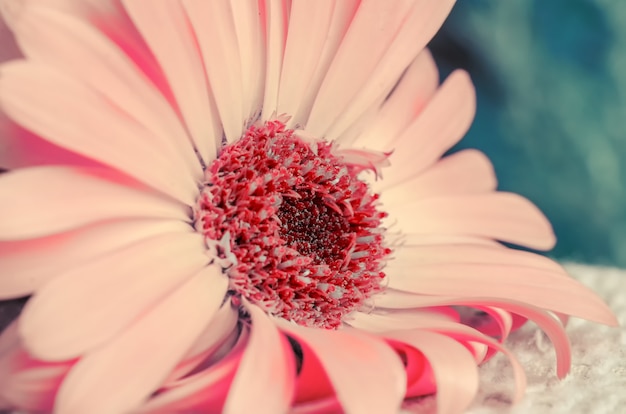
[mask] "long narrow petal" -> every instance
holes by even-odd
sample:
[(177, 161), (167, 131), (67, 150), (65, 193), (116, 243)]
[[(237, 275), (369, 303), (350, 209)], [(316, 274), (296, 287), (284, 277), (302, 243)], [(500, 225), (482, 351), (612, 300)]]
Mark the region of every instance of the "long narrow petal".
[(0, 240), (15, 240), (40, 237), (73, 229), (96, 222), (113, 219), (136, 218), (153, 218), (189, 221), (188, 208), (170, 199), (148, 190), (144, 191), (132, 187), (128, 180), (118, 174), (105, 170), (69, 168), (68, 167), (36, 167), (12, 171), (0, 176), (0, 217), (11, 218), (0, 220)]
[(395, 146), (386, 150), (395, 150), (389, 159), (394, 167), (386, 171), (385, 180), (381, 184), (380, 188), (388, 188), (418, 174), (431, 165), (463, 137), (469, 128), (474, 117), (476, 108), (475, 91), (471, 80), (466, 72), (457, 70), (448, 77), (418, 117), (406, 129), (396, 141)]
[(507, 265), (467, 263), (463, 264), (452, 263), (446, 264), (420, 266), (418, 275), (414, 277), (396, 277), (390, 279), (389, 287), (427, 295), (482, 297), (486, 296), (503, 299), (512, 299), (525, 302), (534, 306), (602, 323), (612, 322), (614, 318), (611, 311), (601, 299), (582, 284), (559, 273), (549, 270)]
[(543, 250), (551, 249), (556, 241), (551, 225), (538, 208), (525, 198), (513, 193), (494, 192), (479, 194), (464, 194), (427, 198), (400, 205), (396, 203), (390, 211), (389, 221), (396, 221), (404, 233), (413, 234), (463, 235), (489, 238)]
[[(391, 208), (422, 199), (431, 197), (488, 192), (496, 190), (497, 182), (493, 166), (487, 157), (480, 151), (470, 149), (461, 151), (443, 158), (422, 174), (418, 175), (399, 185), (388, 188), (381, 193), (381, 201)], [(379, 183), (383, 186), (382, 181), (377, 181), (373, 186), (374, 191), (378, 191)]]
[[(188, 172), (198, 179), (202, 174), (185, 130), (178, 118), (175, 111), (150, 80), (123, 50), (90, 22), (71, 13), (57, 11), (49, 4), (40, 3), (37, 7), (28, 7), (15, 25), (16, 35), (23, 50), (30, 60), (54, 67), (83, 83), (134, 119), (150, 132), (154, 140), (167, 147), (170, 152), (170, 156), (179, 158), (186, 167)], [(111, 12), (107, 12), (107, 17), (112, 20), (120, 19)], [(91, 5), (90, 7), (108, 7)], [(73, 113), (67, 111), (66, 116)]]
[(230, 142), (237, 140), (241, 135), (244, 127), (242, 77), (242, 72), (239, 46), (235, 29), (233, 10), (229, 2), (225, 0), (208, 1), (196, 0), (183, 0), (182, 2), (196, 36), (203, 59), (206, 72), (226, 138)]
[(29, 295), (60, 274), (98, 257), (148, 237), (166, 233), (179, 232), (183, 233), (192, 231), (191, 225), (181, 221), (167, 220), (134, 219), (136, 220), (121, 220), (95, 224), (71, 231), (42, 238), (19, 241), (0, 242), (0, 300), (14, 298)]
[(306, 343), (318, 357), (335, 389), (337, 397), (345, 411), (351, 413), (388, 413), (395, 412), (399, 409), (406, 390), (406, 379), (404, 369), (399, 358), (391, 348), (377, 339), (354, 330), (332, 331), (304, 328), (291, 323), (278, 321), (280, 328), (298, 341)]
[[(327, 137), (340, 139), (341, 135), (365, 113), (373, 105), (377, 105), (388, 96), (405, 70), (423, 49), (438, 30), (454, 5), (455, 0), (440, 0), (435, 2), (428, 0), (418, 0), (412, 3), (411, 9), (405, 14), (402, 24), (397, 30), (392, 42), (386, 47), (385, 52), (362, 85), (344, 108), (338, 113), (338, 117), (327, 132)], [(348, 68), (349, 76), (354, 76), (353, 68)], [(397, 2), (393, 6), (400, 8)], [(336, 95), (331, 99), (336, 100)]]
[(128, 412), (137, 407), (151, 394), (157, 389), (168, 374), (177, 364), (213, 317), (223, 300), (226, 289), (227, 281), (218, 267), (208, 267), (201, 271), (165, 298), (162, 302), (113, 340), (81, 359), (71, 370), (60, 389), (55, 405), (55, 412), (62, 414), (84, 413), (103, 414)]
[(261, 414), (269, 414), (287, 412), (292, 400), (296, 374), (295, 359), (292, 349), (285, 336), (281, 334), (270, 318), (259, 308), (246, 302), (244, 305), (251, 317), (251, 329), (250, 340), (242, 358), (240, 365), (231, 387), (223, 412), (235, 414), (253, 412)]
[(390, 148), (396, 139), (421, 112), (435, 93), (439, 84), (439, 73), (431, 54), (428, 50), (423, 50), (408, 68), (390, 95), (385, 101), (380, 110), (375, 116), (373, 122), (364, 129), (361, 134), (357, 136), (353, 143), (341, 138), (342, 145), (362, 146), (369, 149), (384, 151)]
[(263, 6), (263, 12), (266, 41), (265, 76), (265, 87), (263, 101), (263, 117), (267, 119), (277, 112), (278, 102), (279, 85), (288, 28), (288, 11), (291, 5), (291, 0), (266, 0), (262, 2)]
[(437, 412), (443, 414), (454, 414), (463, 412), (467, 409), (474, 398), (478, 388), (478, 370), (472, 354), (462, 345), (455, 340), (443, 335), (426, 331), (397, 331), (392, 333), (385, 333), (385, 337), (401, 340), (415, 347), (425, 355), (431, 365), (437, 384)]
[(211, 97), (202, 59), (196, 45), (197, 41), (191, 31), (187, 15), (179, 2), (166, 0), (148, 2), (123, 1), (124, 7), (143, 36), (165, 73), (182, 113), (196, 148), (206, 163), (214, 159), (218, 148), (221, 144), (222, 131), (216, 109)]
[[(3, 66), (0, 72), (0, 104), (15, 121), (54, 143), (104, 163), (124, 172), (148, 185), (190, 205), (194, 202), (197, 195), (197, 181), (190, 170), (191, 165), (179, 157), (173, 156), (172, 150), (141, 124), (131, 118), (103, 96), (68, 76), (47, 67), (26, 62), (18, 62)], [(199, 170), (199, 163), (196, 159), (196, 163)]]
[(55, 279), (38, 291), (27, 304), (20, 318), (20, 331), (28, 348), (34, 355), (51, 360), (60, 360), (77, 356), (98, 345), (120, 332), (141, 314), (150, 308), (208, 263), (210, 259), (205, 255), (202, 237), (196, 234), (172, 233), (144, 240), (77, 268)]

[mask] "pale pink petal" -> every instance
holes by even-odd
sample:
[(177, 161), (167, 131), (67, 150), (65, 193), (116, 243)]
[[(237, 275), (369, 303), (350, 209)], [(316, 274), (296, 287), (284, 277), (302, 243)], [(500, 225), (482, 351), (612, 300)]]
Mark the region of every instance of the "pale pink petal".
[(220, 269), (212, 266), (200, 272), (166, 297), (161, 302), (114, 339), (85, 356), (74, 366), (61, 386), (55, 405), (55, 413), (100, 413), (104, 414), (128, 412), (137, 407), (154, 392), (187, 351), (213, 317), (223, 300), (227, 282)]
[[(311, 54), (318, 53), (317, 62), (315, 68), (307, 82), (306, 89), (298, 96), (299, 103), (297, 112), (291, 113), (294, 125), (298, 124), (305, 125), (318, 92), (335, 55), (339, 47), (360, 4), (360, 0), (334, 0), (332, 15), (325, 33), (316, 28), (309, 28), (309, 31), (313, 32), (319, 36), (323, 34), (325, 37), (323, 47), (318, 51), (314, 51), (312, 47), (308, 47), (303, 49), (311, 49)], [(289, 93), (285, 88), (281, 88), (281, 93)], [(285, 60), (291, 60), (291, 55), (285, 56)], [(296, 52), (296, 45), (290, 51)], [(298, 47), (299, 51), (304, 48)], [(309, 2), (298, 2), (301, 3), (311, 3)]]
[(536, 206), (526, 199), (516, 194), (499, 192), (491, 192), (482, 194), (465, 194), (433, 197), (406, 203), (402, 205), (394, 204), (393, 209), (388, 209), (390, 222), (397, 222), (398, 227), (405, 233), (410, 234), (462, 235), (483, 238), (490, 238), (538, 249), (546, 250), (552, 248), (556, 241), (551, 225), (547, 219)]
[(38, 360), (32, 357), (24, 348), (18, 335), (18, 324), (15, 320), (2, 333), (0, 337), (0, 399), (7, 408), (19, 407), (23, 410), (27, 410), (35, 412), (51, 412), (58, 387), (66, 374), (75, 361), (67, 361), (55, 363)]
[(136, 1), (123, 1), (124, 7), (156, 57), (165, 73), (179, 106), (196, 148), (206, 164), (215, 158), (217, 150), (221, 143), (222, 132), (215, 104), (212, 100), (204, 69), (204, 65), (197, 46), (197, 41), (190, 27), (189, 20), (181, 4), (174, 1), (161, 0), (148, 2)]
[(405, 246), (441, 245), (454, 244), (470, 244), (503, 248), (505, 248), (502, 244), (489, 238), (460, 235), (448, 235), (426, 234), (401, 234), (402, 244)]
[(317, 68), (321, 54), (328, 37), (328, 30), (331, 22), (336, 0), (322, 0), (310, 2), (295, 1), (292, 5), (289, 17), (288, 30), (280, 79), (280, 86), (278, 92), (278, 103), (277, 110), (279, 114), (285, 113), (293, 115), (289, 122), (294, 125), (300, 124), (304, 121), (301, 114), (301, 108), (306, 105), (306, 101), (314, 99), (305, 95), (305, 94)]
[(261, 114), (265, 79), (266, 54), (265, 47), (264, 10), (260, 1), (245, 2), (234, 0), (230, 0), (233, 16), (237, 16), (234, 21), (240, 54), (242, 77), (242, 99), (244, 120), (256, 119)]
[(420, 266), (414, 275), (403, 277), (390, 277), (389, 286), (393, 288), (428, 295), (479, 297), (489, 296), (493, 298), (512, 299), (525, 302), (534, 306), (602, 323), (611, 323), (615, 320), (610, 310), (600, 298), (579, 282), (568, 277), (563, 273), (545, 269), (504, 264), (482, 263), (456, 263), (452, 262)]
[(265, 413), (269, 414), (286, 412), (292, 403), (296, 371), (294, 355), (291, 346), (264, 311), (244, 301), (244, 305), (251, 318), (251, 330), (249, 343), (244, 353), (227, 398), (223, 413)]
[(262, 8), (263, 11), (262, 16), (266, 19), (262, 23), (265, 29), (266, 45), (265, 51), (266, 55), (265, 60), (265, 86), (262, 109), (262, 116), (267, 119), (277, 112), (278, 102), (279, 85), (288, 27), (288, 15), (292, 0), (264, 0)]
[[(424, 172), (398, 185), (389, 188), (381, 192), (381, 201), (390, 208), (426, 198), (443, 195), (444, 196), (460, 194), (482, 193), (496, 190), (497, 182), (494, 170), (490, 161), (482, 152), (470, 149), (461, 151), (450, 156), (443, 158)], [(373, 189), (377, 192), (380, 181), (373, 184)]]
[(22, 54), (17, 45), (14, 37), (12, 33), (7, 26), (7, 25), (2, 16), (3, 7), (7, 7), (4, 1), (0, 1), (0, 63), (22, 57)]
[(240, 54), (246, 52), (239, 50), (238, 42), (234, 22), (235, 17), (229, 1), (225, 0), (210, 1), (196, 0), (183, 0), (182, 2), (196, 37), (219, 115), (225, 136), (230, 143), (241, 137), (244, 127), (243, 103), (242, 72)]
[(170, 387), (175, 383), (204, 362), (210, 357), (219, 357), (218, 353), (228, 344), (230, 340), (236, 341), (240, 335), (235, 335), (237, 332), (238, 312), (233, 307), (229, 299), (221, 307), (214, 317), (187, 352), (182, 362), (173, 370), (168, 378), (164, 383), (166, 387)]
[(386, 148), (394, 151), (390, 158), (393, 167), (385, 172), (385, 179), (377, 189), (386, 189), (403, 182), (420, 173), (430, 166), (463, 137), (469, 128), (474, 117), (476, 106), (475, 91), (471, 80), (466, 72), (457, 70), (448, 77), (421, 113), (405, 130), (396, 141), (394, 148)]
[[(564, 269), (556, 262), (543, 256), (528, 252), (500, 247), (495, 247), (472, 244), (457, 244), (443, 245), (400, 246), (393, 251), (391, 258), (387, 263), (386, 272), (392, 277), (413, 277), (420, 278), (420, 266), (456, 264), (480, 264), (509, 265), (513, 267), (527, 267), (555, 272), (570, 280)], [(508, 277), (504, 272), (500, 278), (493, 281), (497, 282)]]
[(423, 353), (412, 346), (406, 343), (386, 338), (386, 341), (402, 359), (405, 366), (405, 370), (407, 375), (407, 389), (405, 398), (409, 398), (434, 394), (436, 391), (436, 382), (430, 365)]
[[(205, 254), (202, 236), (188, 233), (170, 233), (141, 241), (72, 270), (54, 279), (39, 290), (27, 304), (20, 318), (20, 332), (29, 350), (36, 356), (51, 360), (60, 360), (73, 357), (93, 348), (120, 332), (138, 317), (160, 301), (170, 292), (208, 264), (210, 258)], [(214, 293), (224, 295), (226, 287), (220, 284), (224, 276), (216, 275), (211, 277)], [(207, 302), (212, 292), (205, 292)]]
[(428, 50), (423, 50), (408, 68), (391, 94), (386, 100), (372, 121), (352, 143), (342, 137), (342, 144), (360, 146), (374, 150), (379, 150), (383, 151), (389, 149), (399, 135), (421, 112), (436, 91), (439, 84), (439, 73), (431, 54)]
[(110, 252), (143, 239), (160, 234), (175, 232), (192, 232), (191, 226), (181, 221), (165, 220), (136, 219), (130, 220), (109, 221), (91, 225), (71, 231), (42, 238), (19, 241), (0, 242), (0, 267), (3, 271), (0, 275), (0, 300), (14, 298), (29, 295), (60, 274)]
[(159, 194), (148, 191), (142, 191), (137, 187), (133, 188), (127, 179), (110, 171), (104, 170), (57, 167), (34, 167), (9, 172), (0, 176), (0, 216), (12, 219), (0, 221), (0, 240), (13, 240), (40, 237), (77, 228), (91, 223), (113, 219), (136, 218), (153, 218), (189, 221), (188, 209), (180, 204)]
[[(384, 54), (369, 75), (366, 82), (354, 92), (356, 93), (341, 112), (326, 134), (328, 138), (341, 140), (342, 134), (364, 114), (373, 105), (379, 105), (390, 93), (403, 73), (439, 29), (454, 4), (456, 0), (441, 0), (437, 1), (423, 0), (418, 0), (412, 3), (411, 9), (404, 17), (403, 23), (397, 30), (392, 41), (387, 47)], [(350, 75), (354, 77), (354, 70), (349, 67), (343, 67)]]
[(442, 311), (438, 312), (436, 308), (432, 310), (421, 309), (408, 311), (396, 311), (384, 312), (377, 310), (369, 313), (361, 312), (354, 312), (347, 319), (345, 323), (357, 329), (370, 332), (382, 332), (392, 330), (398, 330), (413, 329), (428, 323), (432, 323), (436, 321), (458, 321), (458, 315)]
[(277, 321), (281, 329), (299, 342), (305, 343), (313, 350), (325, 369), (344, 410), (351, 413), (380, 413), (395, 412), (399, 409), (406, 390), (406, 377), (401, 361), (391, 348), (379, 340), (354, 330), (331, 331), (306, 328), (284, 321)]
[(230, 353), (213, 365), (197, 373), (182, 379), (172, 386), (162, 389), (139, 409), (133, 412), (145, 414), (198, 413), (221, 413), (231, 385), (240, 363), (244, 352), (248, 344), (249, 336), (247, 328), (244, 328), (235, 346)]
[(399, 78), (402, 72), (425, 46), (442, 22), (452, 6), (452, 1), (431, 2), (422, 0), (408, 2), (392, 3), (382, 0), (361, 3), (321, 86), (307, 123), (307, 128), (316, 135), (338, 137), (375, 101), (384, 99)]
[[(192, 164), (174, 155), (171, 146), (163, 142), (143, 125), (130, 117), (106, 98), (68, 76), (47, 67), (25, 62), (18, 62), (2, 66), (0, 73), (0, 104), (15, 121), (54, 143), (109, 165), (181, 201), (191, 205), (197, 196), (197, 181), (194, 177)], [(195, 164), (198, 171), (200, 163), (196, 160)], [(66, 121), (70, 113), (72, 122)]]
[(14, 28), (21, 48), (30, 60), (54, 67), (87, 85), (91, 89), (100, 93), (115, 106), (149, 130), (154, 139), (166, 147), (188, 165), (188, 170), (196, 177), (200, 177), (201, 172), (185, 130), (178, 119), (175, 112), (158, 90), (118, 45), (109, 39), (89, 22), (66, 13), (44, 6), (26, 8)]
[(443, 414), (455, 414), (464, 412), (469, 406), (476, 394), (479, 380), (477, 367), (472, 354), (462, 345), (445, 335), (419, 330), (421, 331), (398, 331), (391, 333), (385, 333), (385, 337), (403, 341), (411, 345), (423, 353), (428, 360), (435, 376), (437, 387), (437, 412)]

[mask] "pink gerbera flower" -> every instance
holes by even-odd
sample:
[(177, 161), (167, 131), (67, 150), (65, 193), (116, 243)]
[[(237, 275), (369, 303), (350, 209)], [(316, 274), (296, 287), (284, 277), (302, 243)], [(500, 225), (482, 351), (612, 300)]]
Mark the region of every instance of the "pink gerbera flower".
[[(0, 336), (0, 399), (6, 407), (28, 411), (89, 414), (203, 412), (254, 413), (314, 412), (389, 413), (399, 410), (404, 399), (436, 392), (440, 413), (461, 413), (471, 401), (478, 385), (477, 365), (499, 350), (511, 357), (521, 396), (524, 386), (523, 371), (501, 343), (528, 318), (537, 323), (555, 343), (558, 377), (566, 376), (571, 357), (563, 325), (567, 314), (609, 324), (616, 322), (603, 302), (545, 257), (505, 247), (501, 242), (549, 250), (555, 242), (549, 222), (527, 199), (498, 191), (491, 164), (480, 151), (468, 150), (442, 157), (467, 131), (475, 111), (475, 92), (467, 73), (457, 70), (439, 86), (437, 70), (425, 46), (451, 10), (453, 0), (249, 0), (3, 0), (0, 4), (25, 58), (0, 66), (0, 105), (12, 122), (10, 171), (0, 176), (0, 299), (32, 295), (20, 317)], [(469, 308), (486, 313), (482, 324), (465, 319)]]

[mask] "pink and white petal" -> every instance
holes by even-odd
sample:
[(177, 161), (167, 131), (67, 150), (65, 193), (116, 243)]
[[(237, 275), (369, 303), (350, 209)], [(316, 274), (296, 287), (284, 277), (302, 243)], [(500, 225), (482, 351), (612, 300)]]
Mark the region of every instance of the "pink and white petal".
[(288, 28), (289, 12), (292, 0), (265, 0), (262, 4), (261, 8), (263, 11), (262, 16), (265, 20), (262, 24), (265, 29), (265, 86), (263, 98), (262, 115), (263, 119), (269, 119), (277, 113), (278, 107), (279, 86)]
[[(188, 233), (170, 233), (149, 238), (73, 269), (43, 286), (27, 303), (20, 318), (20, 332), (28, 349), (36, 356), (49, 360), (61, 360), (75, 357), (98, 346), (121, 332), (142, 314), (148, 311), (162, 300), (174, 289), (184, 283), (208, 264), (210, 258), (206, 256), (202, 236)], [(224, 277), (220, 274), (204, 276), (211, 279), (215, 293), (225, 295)], [(213, 293), (203, 292), (207, 297)]]
[(153, 414), (190, 413), (210, 412), (221, 413), (231, 385), (242, 358), (243, 353), (248, 344), (249, 332), (244, 328), (231, 352), (213, 365), (197, 373), (182, 379), (175, 384), (162, 389), (141, 407), (132, 413)]
[[(355, 92), (335, 121), (327, 131), (326, 136), (330, 139), (336, 139), (340, 142), (343, 133), (351, 127), (371, 106), (381, 103), (389, 94), (406, 69), (422, 50), (439, 29), (455, 3), (455, 0), (440, 0), (435, 2), (428, 0), (416, 0), (403, 18), (402, 22), (392, 40), (364, 83)], [(354, 76), (353, 69), (349, 67), (350, 76)]]
[[(546, 257), (533, 253), (500, 247), (494, 247), (471, 244), (452, 244), (447, 245), (401, 246), (393, 250), (393, 258), (387, 261), (386, 272), (393, 277), (420, 277), (420, 266), (456, 264), (478, 264), (509, 265), (513, 267), (527, 267), (554, 272), (569, 280), (565, 270), (556, 262)], [(506, 279), (506, 274), (502, 274), (502, 278)]]
[(216, 157), (217, 150), (221, 143), (222, 132), (216, 108), (211, 96), (201, 56), (197, 47), (197, 41), (190, 27), (189, 19), (183, 7), (179, 2), (164, 0), (145, 2), (123, 0), (124, 7), (156, 57), (167, 78), (198, 153), (207, 164)]
[(36, 412), (52, 412), (55, 395), (62, 380), (75, 361), (67, 361), (54, 363), (38, 360), (29, 355), (22, 345), (18, 332), (18, 324), (15, 320), (2, 333), (0, 337), (0, 399), (7, 408), (19, 407), (21, 409)]
[(541, 308), (598, 322), (612, 324), (615, 320), (611, 310), (599, 297), (579, 282), (551, 270), (511, 265), (468, 263), (450, 263), (446, 264), (423, 265), (419, 267), (419, 274), (406, 277), (392, 277), (389, 281), (389, 287), (425, 295), (480, 297), (487, 296), (506, 300), (513, 299)]
[(464, 194), (434, 197), (394, 206), (387, 221), (396, 223), (407, 234), (417, 234), (460, 235), (494, 239), (542, 250), (548, 250), (554, 246), (556, 239), (549, 221), (537, 207), (524, 197), (511, 193), (492, 192), (480, 194)]
[(214, 317), (187, 352), (183, 360), (171, 373), (168, 378), (164, 383), (166, 387), (170, 387), (209, 358), (219, 358), (221, 352), (223, 347), (228, 346), (231, 339), (234, 343), (238, 338), (237, 330), (238, 314), (237, 310), (232, 307), (230, 300), (227, 300), (217, 312)]
[[(252, 412), (269, 414), (287, 412), (292, 402), (296, 375), (295, 358), (292, 348), (287, 339), (278, 329), (270, 318), (259, 308), (244, 301), (244, 305), (251, 318), (251, 328), (250, 339), (242, 358), (228, 395), (223, 412), (228, 413), (245, 413)], [(264, 402), (259, 406), (260, 401)]]
[(300, 125), (305, 120), (301, 118), (301, 108), (306, 105), (306, 101), (314, 98), (305, 95), (319, 62), (320, 57), (328, 36), (328, 31), (335, 6), (336, 0), (319, 0), (321, 1), (307, 2), (297, 1), (292, 4), (289, 17), (288, 30), (280, 78), (280, 86), (278, 92), (278, 100), (277, 113), (284, 113), (296, 115), (289, 120), (289, 125)]
[(426, 331), (404, 331), (388, 332), (383, 335), (388, 338), (408, 343), (423, 353), (428, 360), (433, 371), (437, 388), (437, 412), (443, 414), (455, 414), (463, 412), (469, 407), (477, 392), (479, 380), (477, 367), (473, 356), (467, 348), (448, 336)]
[(386, 171), (384, 181), (377, 187), (377, 191), (389, 188), (416, 176), (430, 166), (463, 137), (468, 130), (474, 117), (476, 108), (476, 100), (474, 87), (468, 73), (458, 69), (447, 78), (420, 114), (405, 130), (397, 139), (390, 160), (393, 167)]
[(408, 247), (413, 246), (435, 245), (462, 244), (488, 246), (496, 248), (506, 248), (505, 246), (498, 242), (488, 238), (460, 235), (449, 235), (427, 234), (417, 234), (410, 233), (406, 234), (402, 234), (401, 237), (403, 245)]
[(325, 34), (326, 38), (323, 46), (319, 53), (317, 64), (305, 90), (299, 98), (301, 102), (297, 113), (292, 114), (294, 121), (302, 126), (306, 125), (310, 112), (323, 81), (342, 41), (362, 0), (343, 0), (334, 2), (332, 16)]
[(406, 377), (404, 368), (398, 356), (389, 346), (378, 339), (353, 330), (330, 331), (306, 328), (281, 320), (277, 320), (280, 329), (300, 342), (308, 345), (319, 359), (335, 389), (337, 397), (345, 411), (350, 413), (395, 412), (399, 409), (406, 391)]
[(432, 323), (439, 321), (458, 321), (458, 315), (442, 311), (436, 309), (430, 310), (425, 309), (406, 311), (392, 311), (383, 312), (379, 309), (371, 313), (359, 312), (352, 313), (345, 323), (354, 328), (369, 332), (381, 332), (393, 330), (401, 330), (414, 329), (425, 324)]
[(397, 341), (390, 339), (385, 340), (395, 351), (402, 358), (407, 376), (407, 389), (405, 398), (410, 398), (434, 394), (436, 391), (436, 383), (432, 369), (423, 353), (412, 346), (403, 342)]
[[(390, 187), (381, 193), (381, 200), (389, 209), (422, 199), (430, 197), (482, 193), (496, 190), (497, 181), (493, 166), (487, 157), (480, 151), (470, 149), (461, 151), (443, 158), (421, 174), (411, 178), (400, 185)], [(375, 192), (378, 185), (377, 181), (373, 186)]]
[(78, 228), (92, 223), (114, 219), (136, 218), (153, 219), (165, 219), (189, 221), (188, 208), (164, 196), (148, 191), (143, 191), (125, 177), (108, 170), (53, 167), (35, 167), (8, 172), (0, 176), (0, 216), (11, 219), (0, 221), (0, 240), (16, 240), (40, 237)]
[(23, 168), (40, 165), (67, 165), (87, 167), (101, 166), (101, 164), (52, 143), (23, 128), (10, 119), (6, 114), (0, 111), (0, 169), (12, 169)]
[(29, 60), (53, 67), (86, 85), (92, 90), (99, 93), (115, 107), (150, 131), (154, 141), (169, 149), (171, 156), (175, 156), (188, 166), (187, 170), (197, 178), (201, 177), (200, 167), (185, 130), (178, 119), (175, 111), (150, 80), (119, 47), (96, 28), (92, 23), (43, 5), (38, 7), (28, 7), (15, 25), (16, 34), (20, 45)]
[(362, 146), (369, 149), (383, 151), (391, 148), (395, 140), (423, 109), (436, 91), (439, 84), (439, 75), (437, 67), (430, 52), (425, 48), (407, 69), (389, 97), (385, 101), (371, 123), (353, 142), (348, 141), (342, 137), (342, 145)]
[(230, 0), (233, 16), (236, 16), (234, 22), (241, 62), (242, 80), (242, 92), (243, 114), (244, 120), (254, 120), (261, 114), (264, 91), (266, 58), (265, 43), (265, 22), (264, 9), (259, 2), (243, 2), (236, 0)]
[(0, 300), (22, 297), (31, 294), (59, 275), (92, 260), (140, 240), (161, 234), (177, 232), (183, 233), (192, 231), (191, 225), (181, 221), (171, 220), (136, 219), (109, 221), (90, 225), (74, 230), (41, 238), (16, 241), (0, 242), (0, 268), (4, 269), (0, 276)]
[(158, 388), (208, 324), (221, 304), (226, 288), (226, 280), (219, 269), (211, 266), (199, 272), (174, 291), (117, 337), (82, 358), (71, 370), (60, 388), (55, 405), (55, 413), (116, 413), (129, 412), (138, 407)]
[(226, 139), (230, 142), (237, 140), (242, 134), (244, 126), (242, 78), (242, 72), (240, 54), (246, 51), (240, 51), (235, 28), (233, 10), (228, 0), (207, 1), (199, 0), (183, 0), (182, 2), (196, 37), (204, 63), (204, 67), (209, 81)]
[[(111, 166), (184, 203), (191, 205), (197, 196), (197, 183), (193, 166), (181, 158), (174, 156), (170, 146), (161, 141), (143, 125), (130, 117), (112, 102), (92, 89), (49, 67), (19, 61), (3, 66), (0, 71), (0, 104), (10, 117), (23, 126), (56, 144)], [(196, 170), (200, 168), (196, 158)]]
[(415, 1), (396, 2), (392, 3), (384, 0), (378, 0), (367, 2), (361, 2), (323, 80), (313, 105), (307, 124), (307, 130), (316, 136), (325, 137), (328, 130), (353, 99), (359, 90), (368, 80), (393, 40), (407, 13)]

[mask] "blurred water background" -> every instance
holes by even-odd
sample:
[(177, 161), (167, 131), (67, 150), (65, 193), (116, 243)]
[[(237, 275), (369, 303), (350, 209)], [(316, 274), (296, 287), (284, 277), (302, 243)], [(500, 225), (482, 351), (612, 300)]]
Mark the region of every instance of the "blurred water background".
[(559, 239), (558, 245), (550, 254), (562, 260), (575, 260), (588, 263), (626, 266), (626, 0), (459, 0), (444, 28), (430, 45), (444, 73), (455, 67), (464, 67), (471, 73), (478, 90), (478, 113), (474, 125), (459, 147), (481, 148), (492, 160), (498, 174), (501, 189), (519, 192), (532, 200), (549, 216)]

